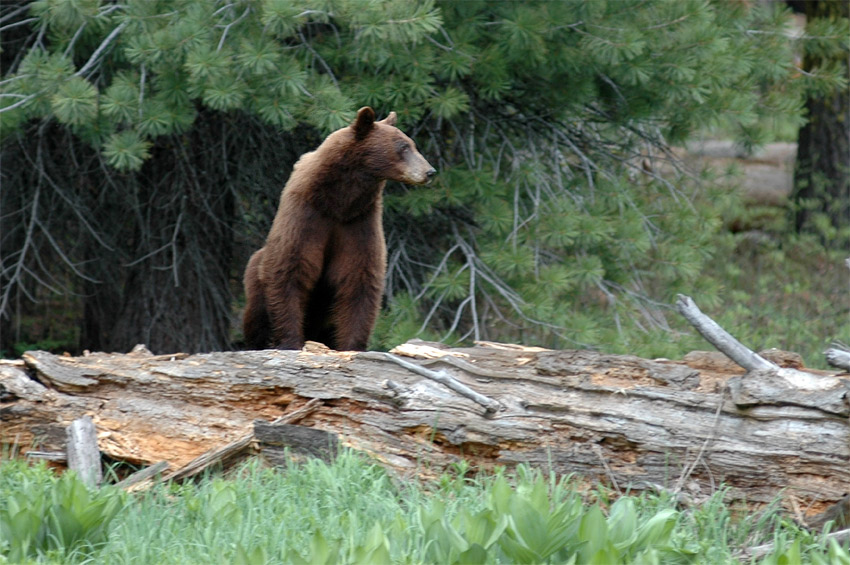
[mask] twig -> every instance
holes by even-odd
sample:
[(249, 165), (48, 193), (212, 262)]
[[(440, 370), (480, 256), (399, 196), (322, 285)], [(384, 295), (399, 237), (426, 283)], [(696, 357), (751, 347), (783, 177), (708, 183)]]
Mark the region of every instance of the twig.
[(299, 29), (298, 34), (302, 42), (302, 46), (308, 50), (312, 54), (314, 58), (318, 60), (323, 67), (337, 89), (339, 89), (339, 84), (333, 72), (328, 64), (310, 44), (306, 39), (302, 31)]
[(11, 105), (0, 108), (0, 113), (12, 110), (24, 104), (25, 104), (31, 100), (44, 92), (44, 90), (29, 95), (15, 103)]
[(27, 451), (24, 455), (28, 458), (49, 461), (59, 463), (67, 464), (67, 452), (63, 451)]
[(33, 233), (36, 222), (39, 198), (41, 187), (40, 183), (36, 184), (35, 193), (31, 200), (31, 205), (32, 209), (30, 218), (30, 222), (27, 228), (25, 239), (20, 251), (20, 255), (15, 266), (15, 272), (6, 282), (2, 297), (0, 297), (0, 315), (6, 312), (6, 308), (8, 307), (12, 290), (16, 286), (22, 287), (20, 279), (20, 275), (23, 268), (27, 252), (32, 247)]
[(72, 38), (65, 50), (63, 54), (66, 57), (71, 57), (74, 45), (82, 33), (86, 29), (87, 22), (84, 22), (78, 29)]
[(593, 445), (593, 449), (595, 453), (599, 458), (614, 489), (621, 495), (623, 494), (622, 491), (618, 485), (616, 478), (612, 470), (608, 464), (604, 456), (602, 449), (599, 445)]
[(0, 32), (8, 30), (15, 27), (28, 24), (33, 22), (38, 21), (38, 18), (28, 18), (23, 20), (0, 27)]
[(220, 52), (222, 48), (230, 28), (238, 23), (242, 20), (248, 15), (250, 11), (250, 7), (248, 7), (240, 17), (228, 24), (224, 26), (224, 30), (221, 37), (217, 47), (216, 52)]
[[(19, 15), (23, 12), (27, 11), (32, 7), (28, 4), (25, 4), (13, 9), (5, 15), (0, 18), (0, 24)], [(37, 19), (36, 17), (32, 19)]]
[(498, 402), (473, 390), (457, 380), (444, 370), (434, 371), (425, 368), (417, 364), (409, 362), (389, 353), (375, 352), (365, 352), (358, 355), (361, 358), (392, 362), (410, 371), (444, 385), (454, 391), (484, 407), (486, 413), (491, 414), (497, 412), (500, 407)]
[(140, 80), (139, 95), (138, 104), (139, 110), (138, 108), (139, 119), (141, 120), (143, 116), (143, 104), (145, 91), (146, 73), (146, 68), (144, 63), (141, 64)]

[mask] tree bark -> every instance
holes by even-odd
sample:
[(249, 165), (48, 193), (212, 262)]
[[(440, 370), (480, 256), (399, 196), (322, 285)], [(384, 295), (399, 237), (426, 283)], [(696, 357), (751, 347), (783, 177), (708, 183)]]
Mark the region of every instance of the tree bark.
[[(482, 470), (528, 463), (564, 475), (574, 473), (592, 484), (599, 480), (622, 489), (667, 488), (697, 498), (711, 494), (722, 482), (730, 486), (730, 499), (761, 503), (781, 495), (794, 498), (812, 514), (839, 500), (850, 486), (850, 412), (848, 380), (823, 371), (811, 376), (820, 381), (816, 391), (764, 372), (749, 373), (716, 360), (716, 354), (694, 352), (678, 362), (583, 351), (556, 351), (485, 343), (471, 348), (448, 349), (440, 345), (410, 342), (394, 350), (421, 369), (414, 372), (390, 360), (385, 354), (332, 352), (312, 342), (302, 351), (249, 351), (155, 357), (141, 348), (128, 355), (94, 354), (82, 357), (63, 357), (29, 351), (20, 362), (0, 364), (0, 410), (2, 442), (46, 450), (64, 449), (64, 428), (79, 416), (90, 415), (97, 426), (100, 451), (114, 459), (145, 465), (166, 460), (174, 471), (205, 452), (252, 435), (279, 449), (293, 429), (313, 428), (316, 432), (292, 434), (302, 446), (321, 450), (337, 444), (365, 452), (400, 476), (436, 476), (462, 458)], [(460, 393), (431, 378), (429, 371), (461, 383), (476, 394)], [(285, 419), (313, 400), (311, 408)], [(288, 425), (264, 424), (282, 417)]]
[[(850, 95), (844, 87), (826, 95), (818, 94), (811, 95), (806, 102), (808, 121), (801, 129), (798, 135), (798, 150), (792, 198), (795, 204), (797, 231), (817, 231), (814, 218), (825, 213), (835, 230), (845, 227), (850, 216)], [(808, 23), (821, 17), (836, 20), (842, 18), (847, 22), (850, 18), (850, 4), (845, 0), (810, 0), (802, 4)], [(817, 53), (806, 53), (803, 62), (803, 71), (816, 73), (820, 69), (835, 65), (842, 69), (845, 79), (850, 78), (850, 55), (845, 48), (838, 50), (830, 56)]]

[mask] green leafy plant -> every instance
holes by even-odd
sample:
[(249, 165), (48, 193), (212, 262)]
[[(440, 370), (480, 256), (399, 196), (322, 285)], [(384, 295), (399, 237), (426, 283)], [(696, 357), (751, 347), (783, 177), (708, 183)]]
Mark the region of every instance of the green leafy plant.
[(107, 542), (109, 526), (125, 505), (126, 500), (123, 492), (107, 488), (93, 492), (73, 473), (67, 473), (59, 478), (47, 477), (40, 473), (31, 474), (25, 471), (16, 471), (18, 481), (5, 480), (2, 490), (4, 496), (0, 504), (0, 536), (5, 557), (13, 563), (46, 555), (56, 556), (91, 553)]
[(724, 505), (722, 488), (705, 502), (680, 512), (671, 496), (648, 494), (615, 496), (601, 487), (595, 494), (579, 494), (576, 483), (521, 466), (515, 471), (472, 476), (464, 463), (437, 482), (393, 482), (382, 468), (351, 452), (342, 451), (331, 465), (313, 460), (291, 464), (283, 470), (267, 469), (254, 460), (224, 478), (211, 476), (194, 483), (159, 485), (144, 493), (125, 495), (108, 488), (87, 492), (72, 474), (57, 477), (43, 465), (30, 466), (18, 460), (0, 462), (0, 562), (179, 564), (184, 563), (235, 563), (251, 565), (273, 562), (298, 563), (726, 563), (745, 558), (753, 547), (774, 544), (757, 559), (766, 563), (848, 563), (850, 553), (833, 540), (802, 530), (782, 515), (778, 503), (751, 514)]

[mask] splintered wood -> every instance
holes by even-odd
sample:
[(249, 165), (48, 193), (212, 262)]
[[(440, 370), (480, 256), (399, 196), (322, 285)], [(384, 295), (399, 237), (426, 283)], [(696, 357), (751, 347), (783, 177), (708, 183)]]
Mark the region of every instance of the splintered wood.
[(528, 464), (627, 489), (661, 488), (683, 493), (695, 501), (711, 494), (722, 482), (730, 487), (730, 498), (763, 503), (785, 493), (811, 514), (839, 501), (850, 488), (850, 409), (847, 374), (757, 370), (746, 373), (707, 354), (690, 354), (684, 361), (654, 360), (584, 351), (559, 351), (488, 343), (466, 348), (448, 348), (439, 344), (409, 342), (387, 354), (335, 352), (310, 344), (301, 351), (246, 351), (177, 356), (98, 354), (71, 358), (29, 351), (20, 363), (0, 363), (0, 440), (27, 449), (55, 452), (65, 450), (65, 428), (75, 419), (89, 415), (97, 430), (100, 450), (112, 459), (143, 466), (166, 461), (172, 474), (196, 459), (186, 472), (202, 467), (222, 453), (266, 452), (300, 445), (304, 454), (325, 453), (339, 444), (364, 452), (400, 476), (435, 476), (462, 458), (479, 470)]

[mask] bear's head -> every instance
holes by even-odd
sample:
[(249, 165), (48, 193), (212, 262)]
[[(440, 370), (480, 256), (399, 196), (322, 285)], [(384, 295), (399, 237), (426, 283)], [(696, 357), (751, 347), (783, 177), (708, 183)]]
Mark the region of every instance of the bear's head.
[(411, 184), (427, 184), (437, 172), (420, 153), (411, 139), (395, 126), (397, 115), (392, 111), (385, 120), (377, 121), (374, 110), (369, 107), (362, 107), (350, 127), (353, 138), (353, 152), (359, 156), (360, 163), (369, 173), (382, 180), (393, 180)]

